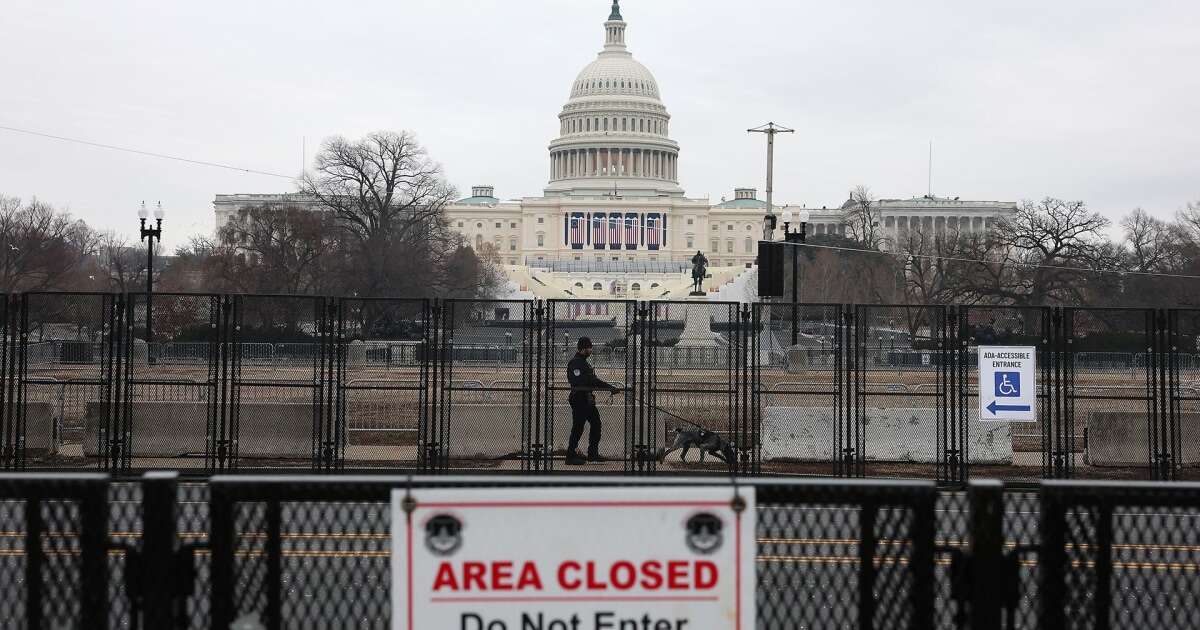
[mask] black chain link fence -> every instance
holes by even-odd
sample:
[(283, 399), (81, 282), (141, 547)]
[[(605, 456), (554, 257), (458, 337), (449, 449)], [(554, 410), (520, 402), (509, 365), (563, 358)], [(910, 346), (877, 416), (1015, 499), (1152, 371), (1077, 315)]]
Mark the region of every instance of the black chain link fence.
[[(684, 462), (670, 449), (681, 429), (714, 434), (736, 447), (739, 474), (775, 473), (931, 479), (958, 486), (971, 476), (1029, 481), (1039, 478), (1190, 479), (1200, 476), (1196, 404), (1200, 397), (1200, 318), (1195, 310), (1045, 307), (666, 302), (437, 300), (253, 295), (28, 293), (8, 297), (0, 311), (0, 468), (19, 470), (106, 470), (118, 473), (167, 468), (202, 475), (238, 470), (566, 471), (561, 460), (571, 422), (560, 388), (573, 343), (585, 334), (598, 342), (593, 362), (602, 377), (627, 386), (616, 398), (601, 397), (608, 465), (593, 464), (591, 472), (714, 474), (727, 471), (720, 461)], [(1038, 365), (1037, 422), (983, 422), (979, 409), (976, 351), (990, 345), (1035, 346)]]
[[(1200, 483), (1045, 482), (1041, 487), (1007, 488), (996, 482), (973, 482), (967, 491), (939, 491), (929, 482), (746, 480), (757, 487), (757, 604), (759, 628), (1186, 628), (1200, 624)], [(16, 475), (0, 478), (0, 627), (223, 628), (237, 620), (275, 627), (388, 627), (390, 622), (390, 490), (399, 487), (568, 487), (641, 485), (632, 478), (311, 478), (218, 478), (212, 483), (180, 482), (175, 475), (148, 475), (144, 480), (111, 482), (103, 475)], [(711, 480), (667, 478), (648, 483), (672, 485), (711, 484)]]

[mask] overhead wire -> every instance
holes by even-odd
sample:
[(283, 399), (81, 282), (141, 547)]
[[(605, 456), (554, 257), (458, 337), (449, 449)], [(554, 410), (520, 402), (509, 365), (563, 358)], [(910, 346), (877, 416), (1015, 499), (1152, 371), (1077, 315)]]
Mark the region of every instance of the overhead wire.
[(0, 125), (0, 130), (84, 145), (99, 148), (124, 152), (199, 165), (273, 177), (295, 180), (294, 176), (287, 175), (214, 162), (194, 159), (96, 142), (24, 129)]

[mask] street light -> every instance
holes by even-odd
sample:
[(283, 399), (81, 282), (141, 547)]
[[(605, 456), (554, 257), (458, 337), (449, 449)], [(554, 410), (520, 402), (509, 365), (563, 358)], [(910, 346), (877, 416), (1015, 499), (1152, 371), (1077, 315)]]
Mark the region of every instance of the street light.
[[(803, 244), (806, 239), (806, 228), (811, 214), (805, 208), (794, 214), (790, 209), (785, 209), (782, 215), (784, 227), (784, 242), (795, 244)], [(795, 347), (798, 343), (798, 332), (799, 274), (798, 263), (799, 251), (792, 248), (791, 253), (792, 281), (792, 310), (791, 314), (792, 326), (791, 345)]]
[(152, 324), (153, 308), (152, 309), (154, 242), (156, 238), (161, 244), (162, 222), (165, 213), (159, 201), (154, 212), (155, 228), (146, 228), (148, 214), (144, 200), (138, 213), (140, 221), (140, 232), (141, 240), (147, 242), (147, 272), (146, 305), (146, 335), (148, 359), (152, 365), (155, 361), (151, 348), (153, 340)]

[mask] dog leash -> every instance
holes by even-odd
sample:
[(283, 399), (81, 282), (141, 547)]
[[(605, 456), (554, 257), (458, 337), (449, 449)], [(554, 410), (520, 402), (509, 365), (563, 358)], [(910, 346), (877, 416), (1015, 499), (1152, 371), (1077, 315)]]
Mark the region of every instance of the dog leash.
[(712, 430), (699, 424), (694, 421), (684, 418), (656, 405), (648, 403), (642, 398), (636, 395), (635, 400), (651, 407), (656, 410), (665, 414), (673, 418), (684, 422), (704, 431), (712, 431)]

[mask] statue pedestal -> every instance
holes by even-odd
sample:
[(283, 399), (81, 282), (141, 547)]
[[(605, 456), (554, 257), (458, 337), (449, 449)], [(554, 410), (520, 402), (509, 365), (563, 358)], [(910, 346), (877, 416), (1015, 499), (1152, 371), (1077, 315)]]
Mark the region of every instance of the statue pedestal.
[(707, 293), (703, 291), (692, 291), (688, 294), (689, 296), (690, 297), (706, 297)]
[(720, 335), (711, 331), (711, 315), (707, 300), (692, 300), (687, 304), (684, 328), (678, 339), (677, 348), (715, 348), (719, 346)]

